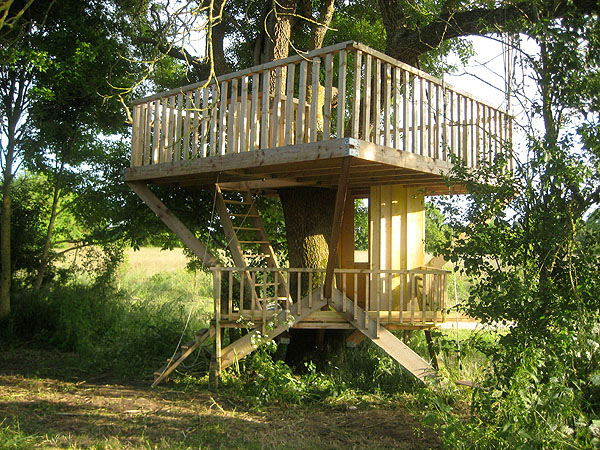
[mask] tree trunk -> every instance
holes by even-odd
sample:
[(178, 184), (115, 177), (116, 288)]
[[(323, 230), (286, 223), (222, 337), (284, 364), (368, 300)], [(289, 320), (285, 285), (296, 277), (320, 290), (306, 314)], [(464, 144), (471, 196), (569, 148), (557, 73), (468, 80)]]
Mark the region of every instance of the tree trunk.
[(57, 183), (55, 186), (51, 210), (51, 214), (47, 230), (46, 238), (38, 269), (37, 275), (33, 285), (33, 290), (39, 290), (46, 272), (47, 264), (48, 266), (49, 253), (51, 245), (54, 226), (57, 214), (60, 195), (60, 189)]
[(3, 174), (2, 197), (2, 210), (0, 220), (0, 262), (1, 266), (0, 283), (0, 320), (4, 319), (9, 316), (11, 309), (11, 301), (10, 297), (12, 276), (11, 245), (11, 185), (13, 177), (12, 170), (14, 155), (14, 136), (9, 136), (4, 170)]
[[(329, 254), (329, 241), (331, 236), (336, 196), (336, 190), (310, 187), (279, 188), (279, 193), (285, 218), (289, 263), (291, 268), (314, 268), (325, 269)], [(290, 330), (291, 340), (287, 350), (286, 363), (300, 370), (306, 361), (314, 361), (321, 368), (326, 368), (332, 363), (338, 363), (345, 358), (345, 330), (295, 330)], [(313, 285), (308, 287), (308, 277), (304, 277), (301, 289), (302, 296), (306, 295), (309, 289), (315, 289), (323, 283), (324, 277), (313, 277)], [(296, 301), (297, 287), (297, 277), (290, 277), (290, 292)]]

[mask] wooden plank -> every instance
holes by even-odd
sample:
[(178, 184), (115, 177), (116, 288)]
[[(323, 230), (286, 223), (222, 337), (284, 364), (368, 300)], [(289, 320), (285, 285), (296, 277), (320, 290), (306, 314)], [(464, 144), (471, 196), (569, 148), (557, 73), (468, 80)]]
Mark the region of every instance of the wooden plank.
[(394, 147), (397, 149), (401, 149), (400, 138), (401, 114), (402, 95), (401, 86), (401, 71), (399, 67), (394, 67), (394, 120), (395, 118), (393, 138), (394, 142)]
[(345, 129), (345, 116), (346, 86), (347, 58), (345, 50), (341, 50), (339, 54), (338, 84), (337, 114), (337, 138), (344, 138)]
[(351, 119), (352, 123), (351, 128), (351, 136), (356, 139), (360, 139), (360, 123), (361, 101), (361, 92), (360, 92), (362, 68), (362, 51), (354, 51), (355, 58), (354, 71), (354, 81), (353, 102)]
[(385, 73), (384, 100), (384, 146), (392, 147), (391, 133), (392, 123), (391, 115), (392, 111), (391, 104), (391, 84), (392, 78), (391, 67), (388, 63), (385, 66)]
[[(355, 328), (363, 333), (405, 368), (420, 381), (424, 381), (435, 373), (432, 367), (409, 347), (397, 338), (389, 331), (381, 326), (378, 337), (377, 334), (376, 321), (367, 314), (361, 308), (357, 308), (357, 316), (358, 320), (354, 320), (353, 316), (354, 312), (354, 306), (351, 301), (344, 299), (340, 291), (334, 288), (331, 304), (338, 313), (346, 318)], [(347, 301), (347, 313), (342, 313), (342, 302)]]
[(293, 113), (294, 109), (294, 95), (295, 73), (295, 64), (289, 64), (287, 68), (286, 93), (286, 107), (285, 118), (284, 122), (285, 126), (284, 145), (288, 146), (292, 144), (293, 138), (293, 128), (292, 126), (294, 123)]
[(151, 155), (153, 146), (152, 141), (153, 135), (152, 137), (153, 113), (153, 109), (155, 106), (154, 102), (146, 104), (146, 133), (144, 137), (144, 142), (145, 142), (143, 151), (140, 156), (141, 160), (140, 165), (142, 166), (147, 164), (150, 159), (149, 155)]
[(409, 151), (416, 154), (421, 154), (418, 150), (417, 144), (418, 140), (418, 136), (419, 128), (417, 124), (418, 117), (417, 96), (418, 89), (417, 85), (418, 81), (418, 77), (413, 75), (412, 80), (412, 92), (410, 104), (411, 110), (411, 125), (412, 129), (411, 142), (411, 147)]
[(218, 123), (217, 119), (218, 107), (219, 102), (218, 101), (219, 96), (218, 87), (217, 83), (211, 86), (211, 98), (210, 105), (211, 115), (209, 137), (210, 151), (210, 155), (217, 155), (218, 153), (217, 131)]
[(299, 92), (298, 96), (299, 100), (296, 124), (296, 145), (304, 142), (305, 131), (307, 118), (305, 113), (306, 111), (305, 107), (306, 101), (307, 79), (307, 61), (303, 60), (300, 64), (299, 81)]
[(271, 114), (271, 128), (270, 147), (276, 147), (280, 145), (279, 138), (280, 131), (279, 127), (280, 121), (281, 94), (282, 76), (282, 67), (276, 67), (275, 74), (274, 101), (273, 102)]
[(173, 111), (174, 111), (174, 119), (173, 121), (174, 133), (173, 158), (174, 162), (182, 159), (182, 135), (183, 113), (183, 94), (181, 93), (177, 95), (176, 100)]
[(199, 152), (203, 158), (209, 156), (209, 150), (208, 146), (209, 138), (210, 118), (209, 104), (209, 88), (207, 87), (202, 90), (201, 115), (200, 134), (200, 150)]
[(433, 86), (431, 82), (432, 81), (428, 81), (427, 88), (427, 147), (426, 156), (431, 157), (435, 157), (434, 146), (434, 141), (433, 110)]
[(312, 75), (311, 98), (310, 121), (310, 132), (309, 139), (311, 143), (317, 141), (317, 135), (319, 100), (320, 74), (320, 58), (313, 58), (312, 65)]
[(228, 116), (227, 145), (227, 153), (233, 154), (239, 152), (237, 145), (239, 131), (239, 127), (238, 123), (239, 117), (237, 113), (238, 96), (238, 79), (233, 79), (231, 83), (231, 96), (229, 104)]
[(420, 125), (419, 134), (419, 155), (426, 155), (425, 142), (425, 95), (424, 88), (425, 80), (419, 77), (419, 121)]
[(403, 131), (403, 146), (402, 150), (406, 152), (411, 152), (412, 149), (409, 148), (409, 81), (410, 81), (408, 72), (403, 71)]
[(219, 129), (218, 155), (226, 155), (226, 133), (228, 124), (227, 121), (227, 114), (228, 92), (228, 81), (221, 82), (220, 94), (219, 103), (218, 101), (219, 109), (219, 121), (218, 125)]
[(365, 67), (364, 86), (363, 90), (364, 94), (363, 111), (363, 139), (367, 141), (372, 142), (371, 135), (371, 124), (370, 122), (372, 105), (371, 90), (372, 78), (371, 80), (372, 68), (372, 59), (370, 54), (367, 54), (365, 61)]
[(168, 121), (168, 98), (163, 105), (160, 100), (155, 101), (154, 124), (154, 136), (153, 151), (150, 153), (149, 164), (154, 164), (162, 162), (165, 162), (165, 158), (164, 154), (165, 150), (165, 144), (167, 129), (166, 125), (168, 124), (167, 119)]
[(350, 168), (351, 164), (351, 157), (347, 157), (343, 159), (338, 185), (331, 237), (329, 243), (329, 253), (324, 284), (325, 298), (330, 298), (332, 286), (334, 270), (338, 257), (338, 247), (341, 232), (344, 208), (346, 201)]
[(152, 192), (144, 183), (134, 181), (126, 182), (130, 187), (170, 230), (174, 232), (193, 253), (198, 257), (202, 264), (210, 267), (219, 265), (218, 259), (213, 256), (205, 245), (198, 240), (195, 236)]
[(248, 150), (248, 83), (247, 76), (243, 76), (241, 80), (241, 112), (239, 121), (240, 125), (240, 130), (239, 151), (244, 152)]
[(201, 138), (200, 131), (201, 109), (201, 90), (199, 89), (195, 91), (193, 106), (192, 136), (191, 147), (192, 145), (192, 158), (196, 158), (200, 156), (205, 156), (201, 153), (200, 146), (200, 142)]
[(252, 80), (252, 90), (251, 107), (249, 123), (250, 132), (249, 145), (249, 150), (251, 151), (259, 148), (259, 134), (261, 127), (259, 123), (259, 114), (260, 106), (258, 96), (260, 89), (260, 76), (258, 73), (253, 75)]
[(333, 76), (333, 54), (327, 53), (325, 60), (325, 77), (323, 115), (323, 140), (328, 140), (331, 136), (331, 122), (332, 100)]
[(269, 148), (269, 105), (270, 83), (270, 71), (266, 70), (262, 75), (262, 103), (260, 129), (260, 149)]
[(184, 96), (183, 103), (182, 107), (184, 107), (184, 111), (183, 133), (183, 143), (183, 159), (190, 159), (190, 134), (191, 130), (190, 121), (193, 111), (192, 104), (193, 100), (192, 96), (193, 92), (191, 92)]
[(375, 65), (373, 103), (373, 111), (372, 115), (373, 127), (373, 138), (372, 142), (374, 142), (381, 145), (381, 88), (382, 84), (381, 69), (381, 62), (379, 59), (375, 59)]
[(132, 151), (130, 161), (130, 167), (134, 167), (139, 164), (137, 164), (138, 156), (141, 151), (141, 143), (140, 134), (142, 129), (141, 125), (142, 121), (142, 105), (135, 105), (133, 108), (133, 116), (132, 139)]

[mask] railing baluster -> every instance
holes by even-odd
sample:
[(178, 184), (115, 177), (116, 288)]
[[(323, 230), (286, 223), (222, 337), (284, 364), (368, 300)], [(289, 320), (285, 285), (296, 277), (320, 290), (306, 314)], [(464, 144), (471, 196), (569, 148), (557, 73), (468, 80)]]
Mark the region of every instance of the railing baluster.
[(351, 121), (352, 121), (351, 130), (351, 134), (353, 138), (358, 139), (360, 138), (360, 111), (361, 97), (360, 92), (362, 69), (362, 53), (359, 49), (354, 52), (355, 63), (354, 66), (354, 82), (352, 114)]
[(279, 145), (279, 138), (280, 130), (279, 126), (280, 114), (281, 101), (282, 79), (282, 70), (281, 66), (278, 66), (275, 71), (275, 86), (274, 97), (271, 115), (272, 120), (271, 133), (271, 141), (269, 146), (274, 148)]
[(299, 93), (299, 97), (296, 127), (296, 144), (300, 144), (304, 142), (305, 131), (306, 127), (307, 118), (305, 113), (306, 109), (307, 70), (307, 61), (303, 60), (300, 64)]
[(398, 67), (394, 67), (394, 114), (395, 122), (393, 136), (394, 141), (394, 145), (396, 149), (401, 149), (400, 141), (401, 111), (401, 69)]
[(291, 145), (293, 140), (292, 127), (294, 121), (293, 117), (294, 97), (295, 68), (294, 63), (287, 66), (287, 75), (286, 104), (286, 108), (284, 124), (285, 124), (285, 129), (284, 142), (286, 146)]
[(313, 271), (309, 272), (309, 278), (308, 282), (309, 286), (309, 309), (312, 308), (313, 298), (313, 294), (312, 296), (313, 290)]
[[(299, 270), (297, 273), (297, 304), (298, 314), (302, 314), (302, 306), (301, 285), (301, 276), (302, 274)], [(290, 282), (291, 280), (291, 271), (290, 273)], [(291, 282), (290, 285), (291, 287)]]
[(347, 63), (346, 58), (347, 54), (345, 50), (341, 50), (339, 54), (338, 86), (337, 111), (337, 138), (343, 138), (345, 134), (344, 130), (345, 120), (346, 80)]
[(142, 116), (142, 105), (135, 105), (133, 108), (133, 118), (132, 141), (132, 153), (130, 163), (130, 167), (133, 167), (137, 165), (138, 156), (140, 152), (140, 145), (141, 139), (140, 139)]
[(239, 135), (239, 152), (243, 152), (247, 151), (248, 143), (248, 77), (244, 75), (241, 79), (241, 110), (239, 122), (240, 126)]
[(419, 122), (420, 126), (419, 135), (419, 154), (424, 156), (427, 152), (425, 148), (425, 107), (424, 88), (425, 80), (420, 77), (418, 78), (419, 84)]
[(359, 275), (360, 274), (356, 273), (353, 275), (354, 287), (354, 291), (353, 289), (354, 297), (354, 304), (353, 319), (356, 321), (358, 318), (357, 310), (358, 308), (358, 295), (359, 297), (358, 282)]
[(392, 283), (393, 279), (393, 275), (390, 271), (386, 275), (386, 283), (388, 298), (388, 323), (392, 323), (392, 319), (393, 299), (393, 287)]
[(384, 146), (392, 147), (391, 131), (392, 125), (391, 114), (392, 110), (391, 105), (391, 83), (392, 79), (391, 66), (388, 62), (385, 65), (385, 77), (384, 100)]
[(260, 146), (257, 144), (259, 128), (258, 115), (260, 107), (259, 103), (258, 96), (260, 89), (260, 75), (257, 73), (252, 76), (252, 88), (251, 107), (249, 123), (250, 134), (249, 143), (248, 147), (251, 152), (256, 149)]
[(210, 151), (210, 155), (214, 156), (218, 154), (217, 143), (217, 129), (218, 125), (217, 121), (218, 103), (218, 86), (215, 82), (210, 88), (211, 94), (210, 104), (211, 114), (209, 137)]
[(163, 136), (166, 132), (164, 127), (166, 119), (166, 108), (168, 99), (164, 99), (164, 105), (159, 98), (155, 101), (154, 114), (154, 127), (153, 146), (152, 150), (149, 154), (149, 164), (154, 164), (164, 162), (164, 155), (163, 157), (165, 142), (165, 137)]
[(174, 106), (174, 118), (173, 122), (174, 130), (174, 142), (173, 161), (180, 161), (182, 158), (182, 137), (183, 115), (183, 94), (179, 93), (176, 98), (176, 102)]
[(343, 273), (342, 276), (342, 290), (343, 295), (342, 302), (342, 310), (345, 314), (346, 310), (346, 305), (347, 289), (346, 285), (347, 281), (347, 273)]
[(320, 72), (320, 59), (321, 58), (317, 57), (312, 60), (312, 77), (311, 98), (310, 121), (310, 142), (316, 142), (318, 137), (317, 130), (319, 102)]
[(192, 98), (193, 90), (184, 95), (184, 110), (183, 135), (183, 159), (190, 159), (190, 153), (189, 155), (190, 147), (190, 119), (192, 112), (193, 108), (191, 107), (193, 99)]
[(379, 338), (380, 332), (380, 314), (381, 310), (380, 306), (381, 302), (381, 283), (382, 281), (381, 272), (378, 272), (373, 275), (377, 277), (376, 280), (376, 338)]
[(240, 279), (239, 292), (239, 309), (240, 315), (244, 315), (244, 294), (246, 275), (246, 270), (244, 269), (238, 271), (239, 281)]
[(370, 295), (369, 288), (369, 272), (365, 272), (365, 310), (364, 327), (368, 329), (368, 323), (369, 315), (368, 315), (370, 303), (369, 299)]
[(381, 145), (381, 135), (380, 137), (381, 129), (381, 86), (382, 82), (381, 75), (381, 62), (379, 58), (375, 58), (374, 90), (373, 97), (374, 95), (372, 119), (373, 123), (373, 138), (371, 142)]
[(232, 320), (233, 302), (233, 271), (231, 270), (229, 271), (228, 272), (228, 305), (226, 313), (227, 313), (226, 316), (227, 320)]
[(427, 148), (427, 156), (435, 158), (435, 147), (433, 117), (433, 85), (431, 81), (428, 81), (427, 84), (427, 136), (428, 143)]
[(325, 59), (325, 77), (323, 113), (323, 140), (329, 140), (331, 136), (331, 120), (332, 100), (333, 78), (333, 55), (328, 53)]
[(269, 122), (268, 124), (269, 116), (269, 111), (270, 79), (271, 70), (265, 70), (262, 75), (262, 83), (263, 81), (262, 89), (262, 108), (261, 112), (262, 116), (260, 124), (260, 148), (264, 149), (269, 147)]
[(363, 90), (364, 91), (363, 112), (363, 138), (365, 141), (372, 142), (370, 135), (370, 130), (371, 126), (370, 122), (371, 106), (371, 82), (372, 58), (370, 54), (367, 54), (365, 58), (365, 70)]
[(403, 71), (403, 129), (403, 146), (402, 150), (407, 151), (412, 151), (409, 147), (409, 75), (407, 71)]

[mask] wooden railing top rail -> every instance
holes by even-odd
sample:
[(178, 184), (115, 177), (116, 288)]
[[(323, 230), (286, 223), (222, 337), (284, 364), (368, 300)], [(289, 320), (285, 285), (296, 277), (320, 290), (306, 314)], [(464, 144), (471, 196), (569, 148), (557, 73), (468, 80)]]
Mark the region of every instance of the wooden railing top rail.
[(443, 80), (429, 74), (408, 64), (402, 62), (370, 47), (355, 41), (347, 41), (305, 53), (298, 54), (282, 59), (277, 60), (220, 76), (213, 80), (210, 79), (161, 92), (131, 101), (133, 106), (168, 97), (196, 89), (223, 82), (271, 69), (284, 66), (305, 60), (310, 62), (312, 58), (321, 57), (328, 54), (334, 54), (346, 49), (359, 50), (392, 65), (421, 78), (441, 86), (456, 93), (476, 101), (481, 104), (508, 115), (512, 120), (515, 116), (509, 111), (502, 110), (484, 99)]

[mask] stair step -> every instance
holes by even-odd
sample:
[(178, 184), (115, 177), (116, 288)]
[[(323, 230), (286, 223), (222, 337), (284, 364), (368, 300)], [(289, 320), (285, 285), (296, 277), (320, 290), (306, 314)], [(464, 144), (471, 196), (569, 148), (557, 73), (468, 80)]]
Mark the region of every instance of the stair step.
[(224, 203), (229, 204), (247, 205), (251, 205), (253, 203), (249, 202), (235, 200), (231, 200), (223, 199)]

